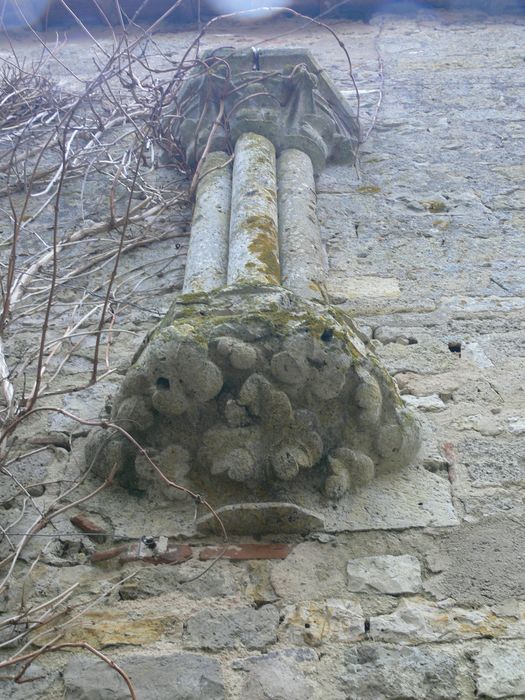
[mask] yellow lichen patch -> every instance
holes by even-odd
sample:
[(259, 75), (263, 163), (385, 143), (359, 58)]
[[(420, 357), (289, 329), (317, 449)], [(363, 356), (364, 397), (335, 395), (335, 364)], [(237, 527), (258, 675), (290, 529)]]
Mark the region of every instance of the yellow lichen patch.
[(449, 223), (447, 220), (437, 219), (432, 222), (432, 226), (435, 228), (442, 230), (446, 229), (449, 227)]
[(430, 212), (434, 213), (438, 213), (442, 212), (447, 211), (447, 206), (443, 201), (439, 200), (431, 200), (427, 201), (421, 201), (422, 206)]
[(247, 220), (247, 224), (253, 229), (257, 228), (258, 232), (253, 238), (248, 247), (249, 252), (255, 256), (260, 264), (259, 271), (265, 276), (265, 282), (272, 284), (280, 284), (280, 266), (278, 256), (277, 236), (275, 223), (271, 217), (265, 216), (255, 216)]
[(376, 194), (380, 192), (381, 191), (379, 187), (374, 185), (362, 185), (357, 188), (357, 191), (362, 194)]
[[(168, 627), (172, 626), (175, 620), (166, 616), (153, 617), (149, 615), (142, 617), (132, 617), (125, 612), (106, 611), (90, 612), (80, 618), (75, 625), (65, 631), (64, 636), (61, 641), (74, 643), (81, 641), (86, 642), (98, 648), (102, 648), (117, 645), (140, 645), (160, 641)], [(43, 636), (39, 641), (42, 645), (49, 641), (48, 636)], [(49, 635), (53, 635), (52, 629)]]

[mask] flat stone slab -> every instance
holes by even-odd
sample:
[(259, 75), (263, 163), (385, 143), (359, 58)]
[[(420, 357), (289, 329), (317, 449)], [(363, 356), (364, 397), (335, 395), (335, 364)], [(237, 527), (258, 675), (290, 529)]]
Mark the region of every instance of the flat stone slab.
[(394, 556), (390, 555), (379, 555), (349, 560), (347, 569), (349, 590), (353, 592), (376, 592), (390, 594), (415, 593), (421, 588), (421, 567), (417, 558), (409, 555)]
[(324, 519), (324, 530), (330, 532), (369, 530), (403, 529), (412, 527), (449, 526), (456, 525), (459, 521), (452, 504), (449, 480), (430, 472), (418, 465), (413, 465), (400, 471), (380, 476), (354, 493), (347, 494), (337, 502), (336, 508), (326, 500), (321, 502), (315, 493), (302, 493), (289, 489), (286, 495), (289, 501), (300, 502), (302, 506), (317, 513), (320, 518)]
[(488, 698), (515, 698), (525, 696), (525, 644), (521, 642), (500, 644), (492, 643), (484, 648), (475, 658), (476, 668), (476, 683), (478, 694)]
[[(138, 698), (142, 700), (221, 700), (225, 697), (219, 662), (214, 659), (192, 653), (176, 653), (164, 655), (131, 655), (118, 659), (118, 664), (128, 674)], [(129, 700), (130, 695), (128, 687), (120, 675), (101, 660), (83, 657), (69, 661), (64, 673), (66, 691), (65, 696), (66, 700)]]
[[(315, 513), (291, 503), (247, 503), (226, 506), (218, 509), (217, 514), (221, 519), (228, 533), (233, 534), (249, 534), (254, 535), (276, 533), (303, 533), (323, 529), (324, 525), (323, 519)], [(215, 516), (209, 515), (197, 521), (198, 532), (207, 533), (213, 532), (219, 534), (220, 529)]]

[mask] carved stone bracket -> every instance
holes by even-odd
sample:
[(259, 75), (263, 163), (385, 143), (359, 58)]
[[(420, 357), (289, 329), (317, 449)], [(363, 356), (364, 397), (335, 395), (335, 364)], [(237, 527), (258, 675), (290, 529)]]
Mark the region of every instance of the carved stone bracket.
[[(376, 475), (402, 466), (412, 459), (418, 446), (417, 424), (402, 403), (391, 378), (367, 348), (350, 318), (336, 309), (309, 302), (280, 287), (252, 288), (246, 286), (228, 288), (211, 293), (180, 297), (136, 358), (113, 404), (113, 420), (134, 435), (140, 444), (147, 444), (150, 454), (169, 477), (180, 484), (210, 492), (266, 499), (280, 483), (299, 479), (323, 466), (322, 490), (328, 497), (338, 499), (349, 490), (364, 485)], [(140, 489), (142, 475), (150, 470), (148, 465), (120, 435), (109, 440), (101, 430), (102, 449), (97, 468), (106, 474), (116, 459), (121, 465), (121, 480)]]

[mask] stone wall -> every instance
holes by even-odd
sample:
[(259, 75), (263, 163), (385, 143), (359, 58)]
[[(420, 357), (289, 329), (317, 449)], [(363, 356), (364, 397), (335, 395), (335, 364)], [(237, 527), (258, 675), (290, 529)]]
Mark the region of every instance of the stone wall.
[[(330, 24), (349, 47), (362, 97), (362, 124), (369, 137), (362, 146), (359, 167), (332, 166), (318, 180), (318, 210), (330, 266), (329, 287), (332, 302), (353, 314), (424, 424), (424, 449), (417, 463), (398, 473), (378, 478), (355, 496), (343, 529), (334, 525), (314, 534), (231, 538), (232, 547), (207, 571), (210, 562), (222, 550), (220, 537), (204, 536), (187, 540), (169, 518), (178, 505), (153, 495), (138, 497), (115, 485), (77, 509), (106, 533), (104, 542), (82, 535), (59, 538), (29, 573), (20, 564), (28, 595), (37, 603), (77, 582), (81, 602), (103, 598), (65, 631), (64, 641), (86, 641), (116, 660), (129, 673), (140, 700), (159, 698), (330, 700), (525, 698), (525, 538), (523, 491), (525, 468), (524, 332), (525, 302), (524, 96), (525, 22), (521, 16), (489, 17), (434, 10), (408, 16), (376, 14), (368, 24), (339, 21)], [(42, 678), (20, 687), (0, 680), (3, 698), (84, 699), (129, 698), (124, 681), (99, 659), (74, 652), (43, 656), (31, 673)], [(207, 37), (207, 46), (249, 46), (272, 33), (272, 46), (307, 46), (349, 98), (352, 90), (342, 55), (331, 35), (314, 26), (289, 34), (291, 23), (275, 22), (258, 26), (221, 26)], [(41, 419), (35, 429), (73, 432), (71, 452), (55, 445), (19, 466), (44, 482), (77, 470), (86, 438), (63, 415)], [(105, 414), (106, 396), (116, 390), (113, 378), (81, 393), (66, 395), (63, 405), (87, 418)], [(121, 323), (136, 334), (119, 336), (113, 361), (126, 362), (154, 321), (136, 308)], [(173, 564), (154, 564), (136, 560), (138, 541), (144, 535), (171, 537)], [(189, 41), (190, 33), (158, 34), (157, 41), (177, 55)], [(79, 43), (69, 42), (61, 56), (86, 72)], [(156, 308), (164, 311), (173, 297), (168, 288), (181, 278), (169, 272), (164, 298), (154, 291)], [(90, 555), (121, 546), (118, 557), (100, 561)], [(2, 607), (11, 612), (21, 591), (14, 586)], [(58, 531), (77, 532), (68, 515), (56, 524)], [(164, 244), (148, 253), (152, 261), (170, 252)], [(12, 523), (14, 511), (4, 510), (2, 518)], [(49, 492), (34, 497), (43, 506)], [(78, 533), (87, 527), (77, 518)]]

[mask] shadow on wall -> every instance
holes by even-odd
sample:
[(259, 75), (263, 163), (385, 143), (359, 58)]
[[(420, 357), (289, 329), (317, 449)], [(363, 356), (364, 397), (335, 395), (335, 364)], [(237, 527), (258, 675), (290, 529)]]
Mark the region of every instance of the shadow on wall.
[[(422, 9), (474, 10), (495, 14), (525, 14), (525, 0), (287, 0), (208, 0), (182, 0), (175, 9), (176, 0), (120, 0), (120, 13), (114, 0), (0, 0), (0, 21), (3, 28), (9, 30), (26, 28), (30, 25), (37, 30), (62, 29), (76, 25), (74, 14), (85, 24), (91, 26), (111, 24), (115, 26), (132, 21), (150, 23), (167, 14), (166, 21), (172, 24), (183, 24), (200, 22), (222, 13), (254, 10), (259, 7), (288, 7), (312, 17), (320, 16), (324, 19), (344, 17), (367, 22), (373, 15), (380, 13), (404, 14), (409, 16)], [(246, 17), (246, 21), (272, 18), (276, 13), (271, 11), (261, 13), (251, 12)]]

